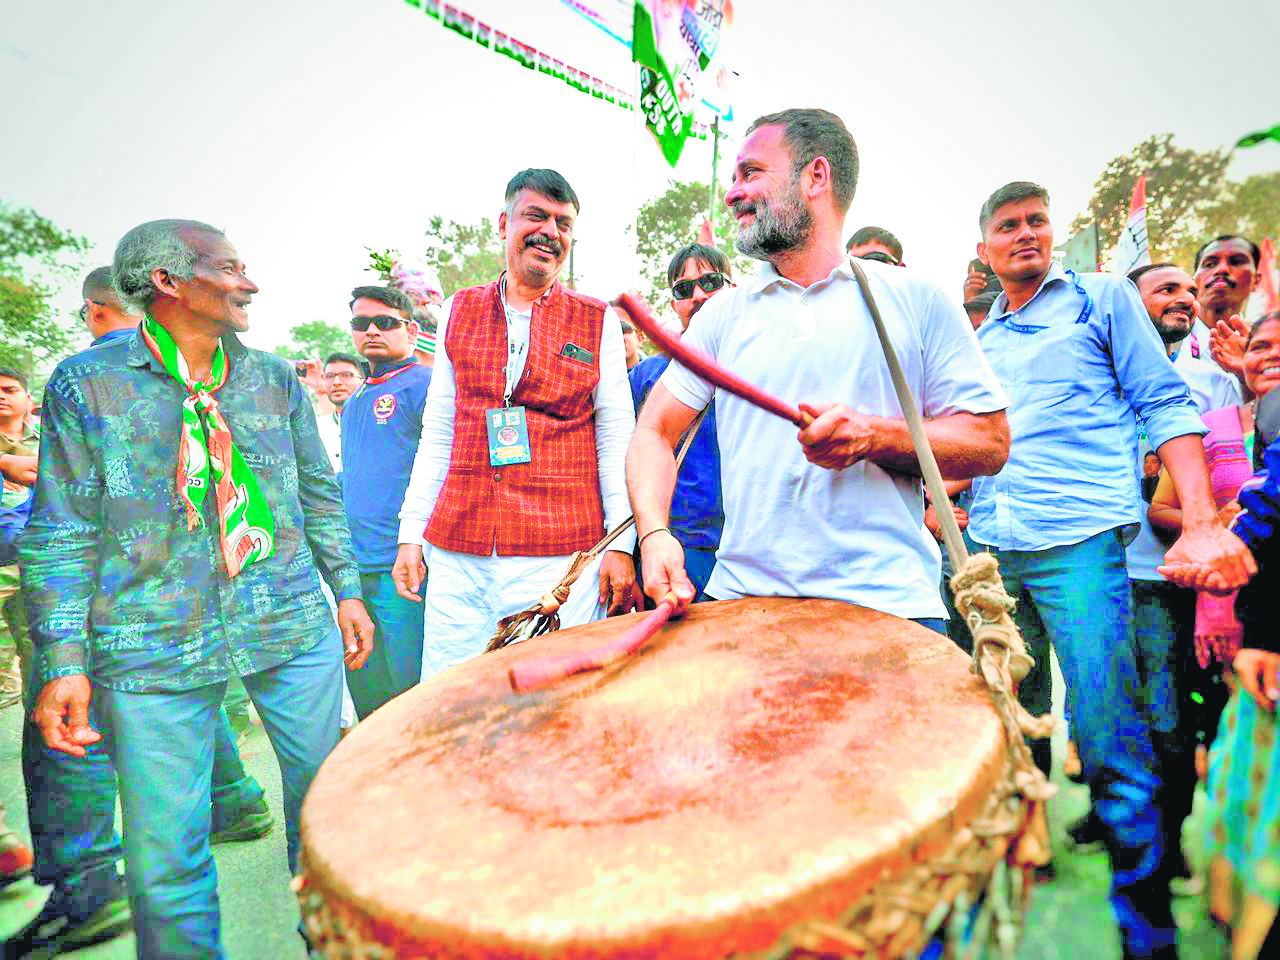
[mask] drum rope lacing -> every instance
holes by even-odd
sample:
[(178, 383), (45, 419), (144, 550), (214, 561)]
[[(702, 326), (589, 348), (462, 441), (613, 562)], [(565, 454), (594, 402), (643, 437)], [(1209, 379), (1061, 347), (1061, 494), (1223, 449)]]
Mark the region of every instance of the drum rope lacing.
[[(1006, 762), (1000, 779), (979, 816), (956, 833), (942, 854), (894, 875), (888, 872), (834, 922), (810, 921), (789, 927), (772, 947), (750, 955), (751, 960), (815, 957), (913, 957), (945, 926), (950, 957), (978, 959), (992, 934), (1003, 959), (1014, 960), (1024, 898), (1032, 868), (1048, 862), (1051, 855), (1045, 801), (1058, 790), (1033, 763), (1025, 738), (1047, 738), (1053, 729), (1053, 716), (1032, 717), (1016, 700), (1016, 686), (1034, 664), (1010, 615), (1015, 603), (1005, 589), (995, 556), (989, 553), (969, 554), (951, 510), (938, 510), (944, 541), (956, 572), (951, 579), (956, 605), (975, 640), (971, 669), (986, 685), (1006, 736)], [(330, 901), (308, 884), (305, 873), (293, 879), (307, 933), (316, 949), (332, 960), (400, 960), (394, 950), (365, 938), (373, 933), (366, 919), (343, 903)], [(871, 314), (933, 503), (947, 503), (945, 488), (907, 382), (860, 266), (850, 262)], [(496, 649), (524, 635), (533, 636), (559, 629), (558, 610), (568, 596), (571, 585), (594, 558), (635, 521), (631, 517), (589, 551), (575, 554), (561, 583), (530, 608), (502, 621), (489, 649)], [(688, 433), (676, 464), (681, 463), (702, 416)], [(972, 903), (982, 903), (971, 926), (967, 923)]]
[[(558, 611), (567, 600), (573, 585), (589, 565), (619, 536), (635, 524), (635, 516), (630, 516), (589, 550), (575, 552), (564, 575), (557, 585), (542, 595), (538, 601), (524, 610), (500, 620), (495, 634), (486, 647), (486, 652), (491, 652), (520, 640), (524, 640), (558, 630), (560, 626)], [(687, 431), (675, 459), (676, 471), (680, 469), (709, 407), (699, 413)]]
[[(1035, 665), (1010, 614), (1015, 603), (1006, 591), (995, 556), (989, 553), (969, 554), (952, 511), (937, 510), (945, 546), (957, 572), (950, 580), (957, 606), (974, 638), (972, 671), (986, 684), (1004, 731), (1007, 749), (1003, 775), (978, 818), (956, 834), (945, 853), (930, 863), (917, 865), (898, 876), (884, 875), (880, 883), (846, 910), (837, 924), (813, 922), (799, 924), (786, 931), (772, 949), (758, 955), (764, 960), (811, 955), (860, 957), (903, 956), (921, 950), (945, 923), (956, 957), (971, 905), (984, 895), (963, 956), (980, 956), (994, 919), (997, 945), (1002, 955), (1010, 960), (1016, 955), (1020, 907), (1030, 871), (1052, 858), (1044, 802), (1058, 791), (1033, 762), (1025, 738), (1043, 739), (1053, 732), (1053, 715), (1034, 717), (1017, 701), (1016, 686)], [(924, 479), (934, 504), (949, 503), (945, 486), (905, 376), (861, 267), (852, 258), (850, 264), (875, 326)]]

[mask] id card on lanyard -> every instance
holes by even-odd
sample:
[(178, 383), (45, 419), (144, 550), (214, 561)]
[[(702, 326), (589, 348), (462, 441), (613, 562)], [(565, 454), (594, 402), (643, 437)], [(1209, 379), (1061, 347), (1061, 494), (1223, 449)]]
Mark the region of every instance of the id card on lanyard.
[(511, 310), (506, 299), (504, 274), (500, 290), (507, 326), (508, 356), (504, 372), (505, 386), (503, 407), (485, 410), (485, 414), (490, 464), (495, 467), (531, 462), (531, 448), (528, 433), (525, 407), (510, 405), (511, 395), (522, 370), (528, 347), (528, 337), (518, 344), (511, 337)]

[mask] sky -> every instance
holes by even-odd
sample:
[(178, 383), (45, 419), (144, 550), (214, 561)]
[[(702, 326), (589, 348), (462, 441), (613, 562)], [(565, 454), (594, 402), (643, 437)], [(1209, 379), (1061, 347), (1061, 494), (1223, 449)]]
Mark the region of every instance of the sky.
[[(33, 209), (94, 243), (89, 266), (109, 262), (116, 240), (137, 223), (161, 217), (191, 218), (224, 228), (261, 290), (251, 307), (249, 343), (268, 348), (287, 342), (289, 327), (318, 318), (344, 324), (351, 287), (373, 281), (365, 246), (422, 253), (427, 219), (496, 220), (506, 182), (520, 168), (549, 165), (567, 176), (582, 201), (575, 263), (579, 290), (608, 299), (632, 283), (629, 225), (635, 205), (660, 194), (671, 181), (707, 180), (711, 171), (711, 141), (690, 141), (674, 170), (627, 112), (470, 43), (401, 0), (220, 0), (209, 3), (0, 0), (0, 89), (3, 93), (0, 202)], [(1201, 150), (1231, 145), (1242, 135), (1277, 123), (1274, 39), (1280, 35), (1280, 5), (1253, 0), (1216, 6), (1172, 0), (1155, 7), (1132, 0), (1080, 0), (1069, 4), (734, 0), (735, 20), (726, 51), (739, 75), (719, 169), (721, 197), (744, 129), (755, 116), (794, 106), (820, 106), (840, 115), (857, 141), (862, 169), (846, 232), (868, 223), (888, 227), (903, 241), (908, 266), (958, 294), (977, 237), (977, 211), (994, 187), (1027, 178), (1048, 187), (1059, 242), (1108, 161), (1153, 134), (1172, 131), (1178, 144)], [(628, 50), (556, 0), (459, 0), (456, 7), (617, 87), (632, 84)], [(1280, 144), (1266, 143), (1236, 155), (1230, 173), (1234, 178), (1280, 169)], [(78, 285), (56, 295), (68, 314), (79, 306)]]

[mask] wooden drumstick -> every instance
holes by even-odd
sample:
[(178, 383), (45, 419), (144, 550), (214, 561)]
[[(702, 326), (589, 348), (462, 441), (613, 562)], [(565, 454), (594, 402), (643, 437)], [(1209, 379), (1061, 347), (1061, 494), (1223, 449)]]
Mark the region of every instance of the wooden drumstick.
[(638, 296), (624, 292), (615, 302), (628, 316), (632, 322), (673, 359), (710, 383), (739, 397), (804, 429), (812, 422), (813, 418), (790, 406), (781, 400), (767, 393), (719, 365), (715, 360), (683, 342), (681, 338), (660, 325), (647, 306)]
[(675, 598), (669, 594), (650, 612), (612, 641), (594, 649), (526, 660), (511, 667), (508, 672), (509, 683), (514, 692), (523, 693), (550, 685), (575, 674), (601, 669), (631, 654), (651, 638), (669, 618), (674, 608)]

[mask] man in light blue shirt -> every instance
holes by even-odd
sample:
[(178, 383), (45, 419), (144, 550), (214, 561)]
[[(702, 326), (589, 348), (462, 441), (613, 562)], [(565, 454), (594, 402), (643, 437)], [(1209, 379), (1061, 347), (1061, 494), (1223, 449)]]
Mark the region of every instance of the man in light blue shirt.
[[(998, 555), (1008, 591), (1019, 602), (1014, 615), (1037, 665), (1020, 687), (1020, 700), (1035, 713), (1050, 709), (1049, 643), (1054, 644), (1063, 672), (1084, 774), (1101, 820), (1113, 872), (1112, 900), (1126, 957), (1176, 957), (1176, 928), (1170, 908), (1160, 811), (1155, 801), (1159, 785), (1135, 662), (1133, 616), (1123, 545), (1137, 527), (1141, 502), (1134, 474), (1138, 416), (1184, 504), (1192, 503), (1182, 537), (1168, 555), (1195, 563), (1205, 584), (1238, 583), (1253, 563), (1242, 543), (1217, 523), (1200, 439), (1204, 430), (1186, 386), (1170, 364), (1134, 286), (1123, 277), (1101, 274), (1076, 275), (1053, 261), (1047, 192), (1033, 183), (1016, 182), (998, 189), (981, 208), (979, 255), (1005, 287), (978, 331), (978, 340), (1010, 399), (1011, 453), (1005, 468), (995, 476), (975, 478), (969, 534)], [(1048, 743), (1033, 747), (1038, 765), (1048, 772)]]

